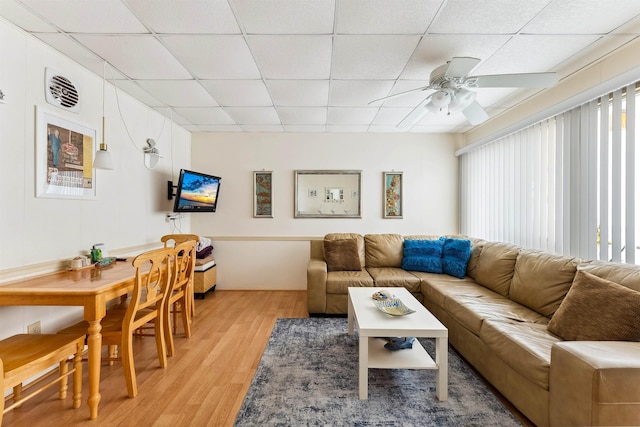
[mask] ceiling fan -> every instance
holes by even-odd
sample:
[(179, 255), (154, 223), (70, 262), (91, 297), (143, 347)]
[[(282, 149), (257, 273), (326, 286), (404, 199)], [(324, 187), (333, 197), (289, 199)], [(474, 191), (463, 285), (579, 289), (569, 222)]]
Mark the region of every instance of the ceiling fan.
[(468, 57), (454, 57), (445, 64), (434, 69), (430, 75), (429, 85), (398, 93), (371, 101), (369, 104), (401, 96), (416, 91), (434, 90), (397, 125), (397, 127), (405, 127), (415, 124), (427, 114), (445, 112), (449, 114), (461, 111), (472, 125), (477, 125), (488, 119), (488, 114), (476, 100), (477, 93), (472, 89), (495, 87), (521, 87), (544, 88), (552, 86), (558, 81), (557, 73), (553, 72), (467, 76), (478, 65), (480, 59)]

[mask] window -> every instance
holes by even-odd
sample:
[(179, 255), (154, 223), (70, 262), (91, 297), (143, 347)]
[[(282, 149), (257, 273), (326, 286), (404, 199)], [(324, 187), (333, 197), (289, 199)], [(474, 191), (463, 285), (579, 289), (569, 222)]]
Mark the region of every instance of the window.
[(634, 170), (640, 159), (640, 151), (635, 148), (638, 113), (636, 107), (637, 92), (635, 83), (487, 144), (460, 156), (461, 210), (461, 232), (471, 236), (514, 243), (522, 246), (590, 259), (611, 260), (632, 263), (640, 262), (640, 250), (636, 247), (640, 239), (640, 232), (636, 232), (636, 223), (640, 224), (640, 197), (635, 196), (640, 189), (640, 176)]

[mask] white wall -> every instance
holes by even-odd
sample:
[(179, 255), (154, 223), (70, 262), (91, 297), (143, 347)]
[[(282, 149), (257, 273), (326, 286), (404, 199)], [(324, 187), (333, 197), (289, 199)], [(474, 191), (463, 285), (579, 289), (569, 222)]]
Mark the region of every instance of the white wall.
[[(134, 142), (130, 141), (119, 112), (113, 86), (107, 85), (105, 101), (106, 139), (116, 167), (113, 171), (98, 170), (96, 174), (97, 200), (79, 200), (35, 198), (35, 105), (54, 115), (96, 130), (99, 144), (101, 140), (102, 79), (12, 25), (0, 20), (0, 88), (5, 94), (6, 104), (0, 104), (0, 181), (2, 185), (0, 196), (0, 281), (24, 275), (23, 266), (40, 264), (45, 268), (59, 267), (62, 261), (87, 252), (94, 243), (103, 242), (113, 251), (156, 245), (161, 235), (171, 231), (163, 213), (171, 209), (171, 203), (166, 200), (166, 181), (176, 177), (180, 167), (190, 167), (190, 133), (122, 92), (117, 93), (122, 115)], [(43, 332), (55, 331), (59, 325), (81, 316), (77, 308), (27, 307), (0, 307), (0, 337), (26, 331), (26, 325), (41, 319)], [(79, 81), (82, 107), (78, 114), (69, 112), (46, 103), (44, 85), (45, 67), (50, 67)], [(164, 158), (153, 171), (145, 168), (141, 149), (147, 138), (154, 138)], [(190, 231), (189, 219), (182, 222), (183, 231)]]
[[(214, 237), (214, 253), (217, 263), (218, 287), (222, 289), (306, 289), (306, 265), (309, 255), (308, 238), (320, 237), (331, 232), (422, 234), (455, 233), (458, 229), (458, 169), (454, 151), (458, 142), (456, 136), (439, 134), (395, 134), (355, 133), (351, 134), (213, 133), (197, 133), (192, 136), (192, 170), (221, 176), (222, 180), (217, 213), (191, 214), (192, 232)], [(294, 170), (333, 169), (362, 170), (362, 218), (294, 218)], [(383, 219), (383, 171), (403, 171), (404, 209), (403, 219)], [(273, 170), (273, 218), (253, 218), (253, 173), (257, 170)]]

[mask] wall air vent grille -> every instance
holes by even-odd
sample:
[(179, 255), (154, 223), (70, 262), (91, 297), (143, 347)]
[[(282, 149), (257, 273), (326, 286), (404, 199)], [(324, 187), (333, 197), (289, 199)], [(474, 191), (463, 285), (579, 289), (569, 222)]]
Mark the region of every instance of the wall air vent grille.
[(62, 75), (51, 68), (46, 68), (45, 89), (46, 101), (51, 104), (68, 111), (78, 112), (80, 107), (79, 90), (78, 84), (71, 79)]

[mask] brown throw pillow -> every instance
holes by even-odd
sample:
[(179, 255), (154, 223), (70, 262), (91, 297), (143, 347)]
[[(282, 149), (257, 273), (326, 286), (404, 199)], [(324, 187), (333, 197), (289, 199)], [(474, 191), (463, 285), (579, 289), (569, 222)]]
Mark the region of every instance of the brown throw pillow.
[(547, 330), (566, 340), (595, 341), (640, 341), (640, 292), (634, 290), (583, 271), (578, 269), (569, 291), (550, 321)]
[(324, 254), (328, 271), (358, 271), (362, 270), (359, 257), (357, 243), (355, 239), (338, 239), (336, 240), (324, 240)]

